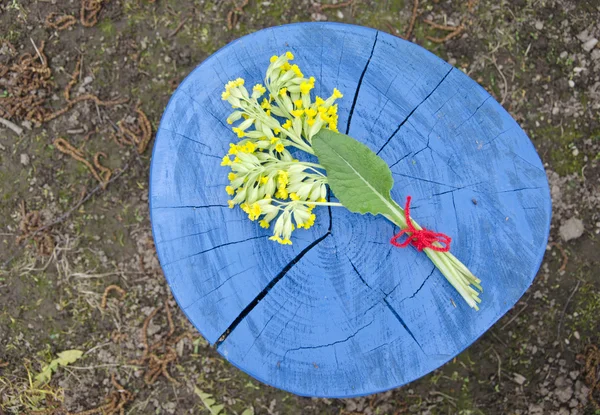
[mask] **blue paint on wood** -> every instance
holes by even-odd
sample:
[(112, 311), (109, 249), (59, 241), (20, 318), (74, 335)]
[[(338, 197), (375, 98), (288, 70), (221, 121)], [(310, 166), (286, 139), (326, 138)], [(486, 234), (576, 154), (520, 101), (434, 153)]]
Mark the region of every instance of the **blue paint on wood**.
[[(460, 353), (511, 308), (530, 285), (541, 263), (548, 237), (551, 205), (545, 172), (534, 147), (520, 127), (487, 92), (467, 76), (417, 45), (372, 29), (332, 23), (306, 23), (271, 28), (243, 37), (212, 55), (189, 75), (172, 97), (159, 127), (152, 160), (150, 198), (153, 232), (161, 265), (175, 297), (190, 320), (228, 361), (263, 382), (301, 395), (340, 397), (364, 395), (400, 386), (428, 373)], [(398, 230), (383, 218), (356, 215), (339, 208), (317, 208), (318, 218), (314, 228), (296, 232), (293, 247), (283, 247), (267, 240), (269, 233), (248, 220), (239, 209), (227, 209), (226, 170), (219, 163), (234, 135), (224, 121), (231, 110), (219, 97), (226, 81), (242, 76), (250, 86), (261, 81), (270, 56), (291, 49), (305, 75), (317, 77), (316, 93), (327, 97), (335, 86), (346, 94), (340, 102), (340, 129), (370, 146), (390, 165), (396, 182), (392, 194), (401, 205), (409, 193), (413, 198), (412, 214), (422, 225), (453, 236), (452, 252), (483, 280), (481, 311), (472, 311), (422, 252), (391, 247), (388, 240)]]

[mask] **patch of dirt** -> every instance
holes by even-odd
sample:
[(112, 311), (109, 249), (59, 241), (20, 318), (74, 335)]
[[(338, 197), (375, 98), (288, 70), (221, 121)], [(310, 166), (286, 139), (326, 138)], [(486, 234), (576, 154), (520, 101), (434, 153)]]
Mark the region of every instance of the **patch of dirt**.
[[(597, 409), (589, 398), (592, 379), (584, 357), (589, 343), (599, 345), (600, 285), (598, 256), (600, 221), (600, 46), (591, 46), (600, 36), (600, 10), (594, 1), (544, 0), (442, 2), (434, 0), (411, 1), (356, 0), (348, 2), (291, 1), (125, 0), (44, 1), (0, 0), (0, 116), (24, 131), (21, 135), (0, 123), (0, 287), (0, 413), (87, 413), (169, 413), (208, 413), (193, 388), (209, 394), (231, 414), (253, 408), (257, 414), (416, 414), (594, 414)], [(262, 385), (225, 362), (192, 328), (169, 295), (154, 251), (148, 218), (147, 185), (152, 134), (174, 88), (198, 64), (224, 44), (263, 27), (308, 20), (331, 20), (370, 26), (400, 36), (412, 31), (411, 39), (469, 74), (495, 96), (528, 132), (546, 166), (552, 194), (554, 214), (547, 255), (536, 280), (515, 308), (464, 353), (433, 373), (400, 389), (357, 399), (305, 399)], [(35, 389), (28, 381), (61, 352), (74, 349), (85, 352), (78, 361), (56, 370), (49, 385)], [(573, 217), (583, 222), (583, 235), (567, 242), (559, 238), (559, 227)], [(105, 289), (114, 284), (127, 294), (114, 291), (103, 300)], [(62, 153), (66, 141), (73, 149)]]

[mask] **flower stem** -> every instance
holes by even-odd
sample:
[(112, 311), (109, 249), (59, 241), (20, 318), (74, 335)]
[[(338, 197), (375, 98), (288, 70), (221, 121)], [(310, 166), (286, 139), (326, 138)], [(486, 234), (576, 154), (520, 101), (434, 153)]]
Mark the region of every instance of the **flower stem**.
[[(477, 288), (480, 292), (482, 289), (480, 283), (481, 281), (472, 274), (465, 265), (449, 252), (440, 252), (425, 247), (425, 253), (453, 287), (457, 290), (470, 307), (479, 310), (477, 304), (481, 302), (479, 294), (473, 287)], [(407, 226), (406, 218), (403, 209), (394, 202), (390, 214), (383, 214), (386, 218), (404, 230)], [(411, 222), (416, 230), (423, 230), (411, 217)]]

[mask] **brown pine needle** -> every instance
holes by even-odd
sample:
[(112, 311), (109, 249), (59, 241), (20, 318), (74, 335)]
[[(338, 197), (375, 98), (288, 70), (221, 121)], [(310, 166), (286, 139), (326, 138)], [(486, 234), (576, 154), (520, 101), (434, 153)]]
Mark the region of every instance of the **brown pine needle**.
[(108, 300), (108, 296), (110, 292), (115, 291), (120, 295), (120, 300), (124, 299), (126, 295), (126, 291), (120, 287), (116, 285), (111, 285), (107, 287), (106, 288), (102, 296), (101, 307), (102, 309), (106, 309)]
[[(109, 180), (112, 173), (108, 168), (101, 166), (101, 173), (108, 177), (103, 178), (96, 168), (84, 157), (82, 151), (72, 146), (68, 141), (63, 138), (56, 138), (53, 143), (56, 148), (61, 152), (70, 156), (76, 160), (84, 164), (97, 181), (105, 188)], [(104, 155), (104, 153), (97, 153), (94, 158), (94, 163), (99, 167), (98, 156), (100, 155)]]
[(60, 15), (57, 13), (53, 12), (48, 14), (45, 21), (46, 26), (54, 29), (60, 31), (65, 30), (74, 25), (77, 21), (75, 17), (71, 15)]

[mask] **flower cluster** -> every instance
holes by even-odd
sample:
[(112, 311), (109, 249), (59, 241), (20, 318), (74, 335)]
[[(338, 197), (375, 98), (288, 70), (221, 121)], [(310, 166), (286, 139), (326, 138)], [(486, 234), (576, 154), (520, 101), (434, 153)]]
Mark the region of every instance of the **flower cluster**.
[(324, 127), (336, 131), (338, 118), (336, 100), (343, 96), (336, 88), (327, 100), (317, 96), (312, 101), (311, 94), (315, 81), (313, 77), (305, 78), (298, 65), (289, 63), (294, 57), (290, 51), (280, 56), (273, 56), (266, 73), (264, 85), (256, 84), (250, 93), (244, 85), (245, 81), (240, 78), (227, 83), (221, 98), (230, 104), (234, 110), (226, 120), (229, 125), (238, 124), (231, 128), (240, 140), (237, 144), (231, 143), (228, 154), (224, 156), (221, 165), (231, 167), (228, 177), (230, 183), (225, 190), (233, 198), (228, 202), (231, 209), (238, 205), (252, 221), (258, 220), (261, 227), (269, 228), (274, 219), (273, 235), (270, 239), (283, 244), (291, 244), (291, 233), (298, 228), (308, 229), (314, 224), (316, 216), (313, 210), (316, 205), (326, 204), (327, 180), (319, 164), (300, 161), (292, 156), (288, 148), (293, 147), (314, 155), (311, 145), (311, 138)]

